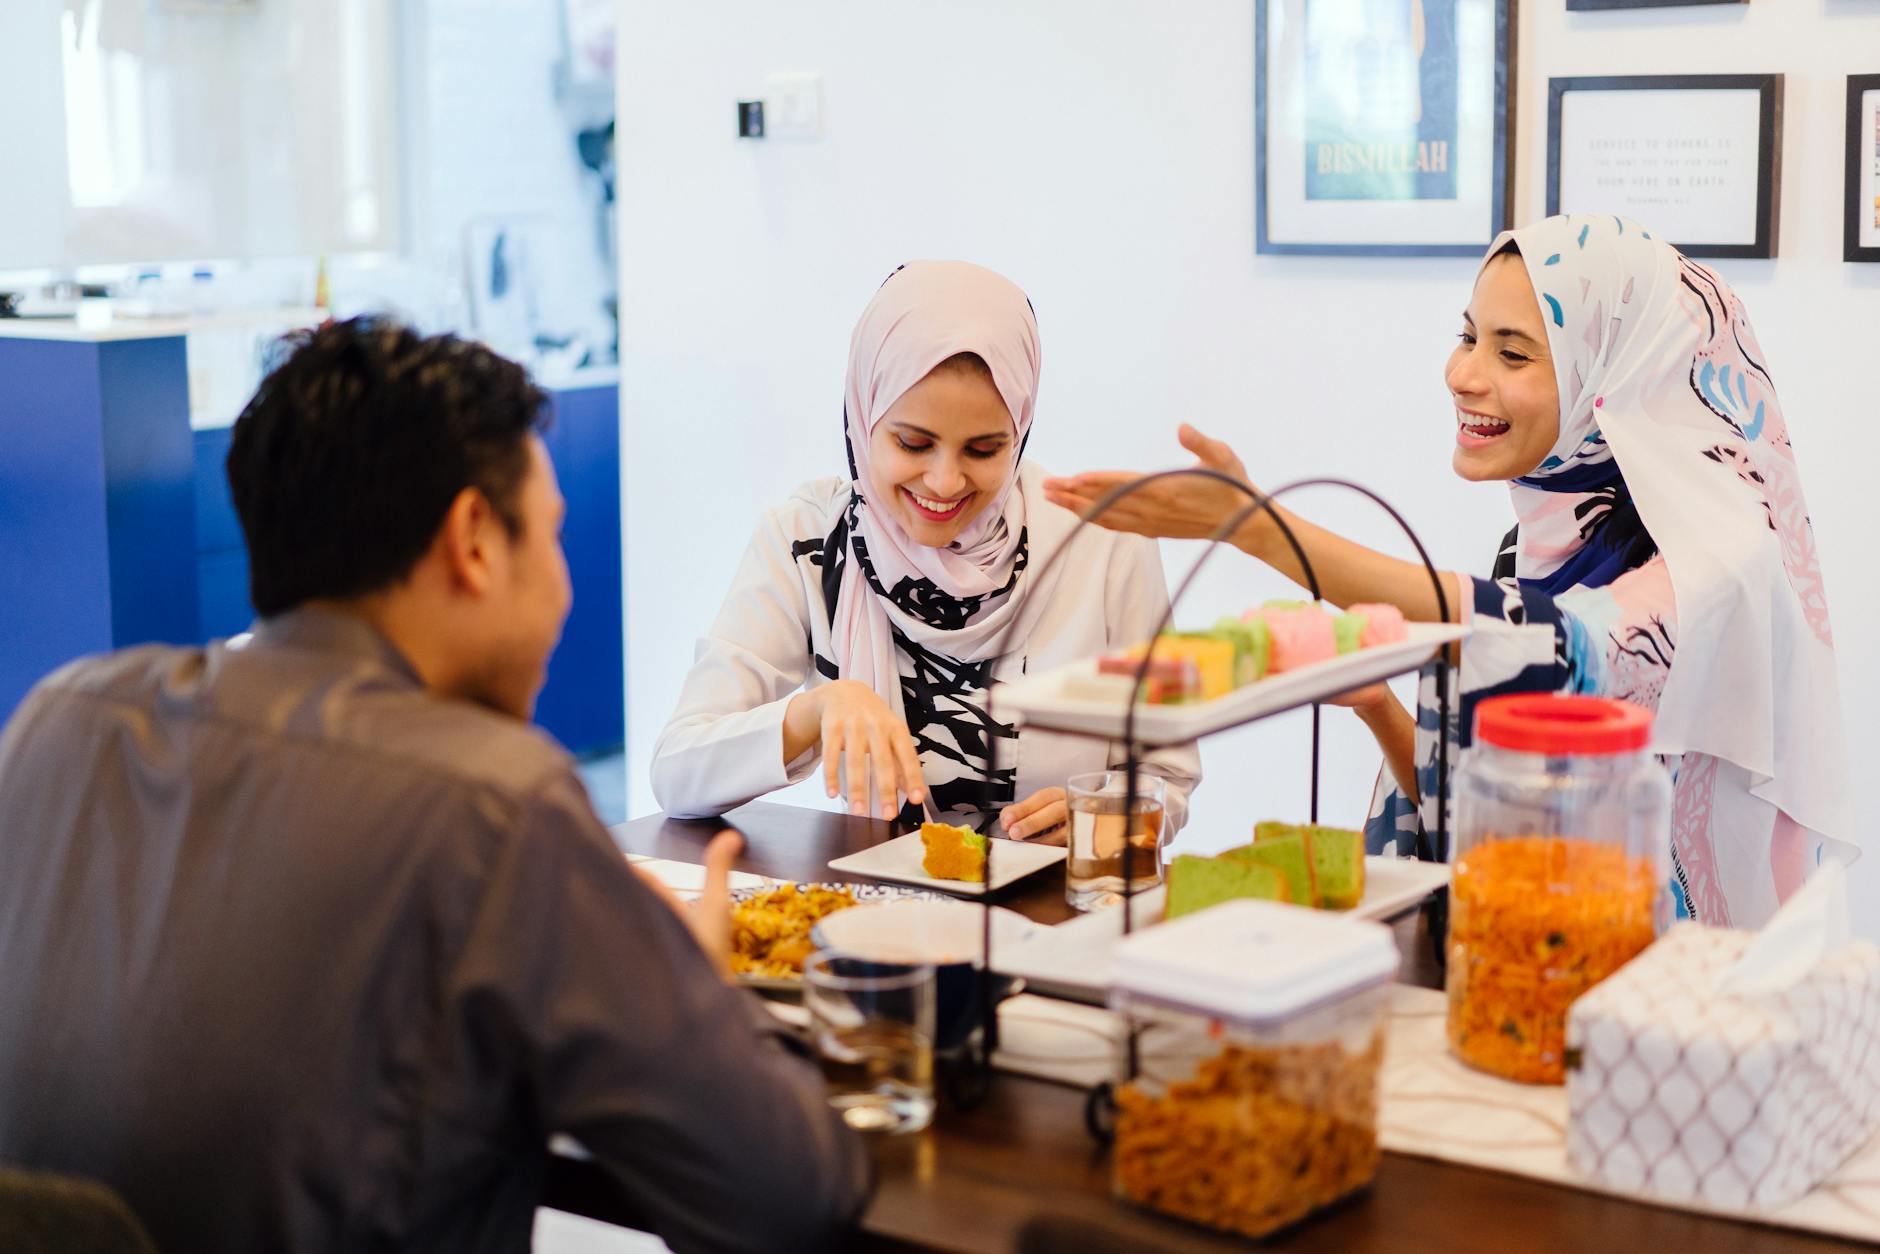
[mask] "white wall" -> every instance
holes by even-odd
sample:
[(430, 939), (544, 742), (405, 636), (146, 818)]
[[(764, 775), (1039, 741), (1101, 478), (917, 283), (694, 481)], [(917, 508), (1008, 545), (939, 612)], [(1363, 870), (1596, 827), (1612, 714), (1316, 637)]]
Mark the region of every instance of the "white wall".
[[(549, 0), (403, 0), (401, 27), (408, 207), (404, 248), (409, 258), (430, 272), (466, 286), (466, 229), (474, 222), (500, 220), (529, 231), (527, 263), (543, 333), (578, 333), (589, 345), (606, 346), (613, 333), (602, 304), (609, 288), (599, 236), (601, 197), (598, 181), (579, 161), (575, 137), (582, 120), (558, 101), (557, 76), (567, 54), (560, 3)], [(457, 296), (457, 317), (470, 316), (466, 287)], [(502, 350), (526, 356), (515, 344), (500, 341)]]
[[(646, 759), (758, 512), (803, 479), (841, 470), (840, 397), (848, 331), (882, 276), (908, 256), (962, 256), (1002, 269), (1028, 290), (1039, 312), (1046, 364), (1032, 455), (1054, 470), (1175, 463), (1174, 426), (1185, 419), (1232, 440), (1263, 485), (1323, 472), (1351, 476), (1384, 491), (1418, 526), (1440, 564), (1483, 569), (1510, 517), (1502, 489), (1461, 485), (1447, 470), (1452, 421), (1440, 370), (1474, 271), (1473, 261), (1257, 258), (1252, 246), (1252, 8), (1250, 0), (958, 0), (954, 3), (726, 0), (706, 7), (622, 0), (620, 85), (622, 317), (629, 784), (634, 812), (651, 810)], [(1863, 713), (1880, 688), (1864, 625), (1880, 608), (1860, 551), (1874, 515), (1858, 470), (1880, 457), (1869, 361), (1880, 316), (1880, 269), (1839, 263), (1842, 76), (1880, 62), (1880, 10), (1846, 0), (1764, 0), (1739, 8), (1573, 16), (1542, 0), (1520, 15), (1518, 218), (1541, 215), (1547, 75), (1775, 69), (1789, 74), (1781, 261), (1726, 264), (1750, 307), (1784, 393), (1822, 539), (1849, 707)], [(1254, 817), (1301, 814), (1306, 799), (1303, 714), (1212, 741), (1186, 845), (1203, 849), (1239, 840)], [(737, 141), (733, 106), (780, 69), (824, 74), (827, 130), (821, 142)], [(1375, 750), (1347, 715), (1329, 711), (1325, 814), (1356, 822), (1377, 766)], [(1194, 618), (1256, 600), (1277, 586), (1230, 553), (1193, 593)], [(1304, 512), (1378, 543), (1390, 537), (1360, 506), (1329, 498)], [(1880, 933), (1880, 857), (1856, 870), (1857, 911)], [(1880, 733), (1864, 716), (1850, 726), (1855, 762), (1874, 760)], [(1167, 547), (1172, 573), (1187, 551)]]

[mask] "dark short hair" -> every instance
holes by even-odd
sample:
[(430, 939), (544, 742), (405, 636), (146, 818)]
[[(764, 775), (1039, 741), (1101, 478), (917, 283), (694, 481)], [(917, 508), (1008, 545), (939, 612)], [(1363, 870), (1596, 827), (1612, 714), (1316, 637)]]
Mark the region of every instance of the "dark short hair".
[(547, 398), (522, 367), (476, 343), (448, 335), (426, 337), (390, 319), (363, 317), (291, 334), (276, 345), (267, 375), (235, 423), (225, 467), (249, 554), (251, 599), (260, 616), (276, 615), (311, 599), (345, 599), (379, 591), (403, 580), (428, 548), (452, 503), (466, 487), (480, 490), (513, 537), (521, 528), (516, 496), (529, 464), (527, 437), (548, 425)]

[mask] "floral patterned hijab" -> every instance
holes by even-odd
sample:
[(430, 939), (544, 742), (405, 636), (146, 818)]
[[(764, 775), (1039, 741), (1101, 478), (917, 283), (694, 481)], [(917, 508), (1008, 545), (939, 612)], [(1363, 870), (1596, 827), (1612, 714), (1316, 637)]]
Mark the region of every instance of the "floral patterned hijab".
[(1852, 854), (1842, 723), (1828, 611), (1813, 533), (1784, 414), (1741, 300), (1718, 276), (1635, 224), (1612, 216), (1566, 215), (1506, 233), (1489, 250), (1492, 258), (1510, 239), (1517, 245), (1538, 299), (1553, 353), (1561, 408), (1559, 441), (1537, 470), (1510, 485), (1519, 522), (1513, 575), (1551, 594), (1607, 584), (1657, 551), (1665, 557), (1676, 600), (1675, 664), (1663, 672), (1653, 748), (1660, 754), (1704, 753), (1747, 770), (1753, 793)]

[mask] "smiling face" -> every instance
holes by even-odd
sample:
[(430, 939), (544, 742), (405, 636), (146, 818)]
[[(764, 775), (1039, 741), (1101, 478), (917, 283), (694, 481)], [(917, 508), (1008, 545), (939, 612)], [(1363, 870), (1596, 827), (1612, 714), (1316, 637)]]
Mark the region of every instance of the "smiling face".
[(887, 511), (916, 543), (937, 548), (953, 543), (997, 495), (1011, 473), (1016, 451), (1013, 420), (987, 369), (977, 356), (963, 355), (941, 363), (899, 397), (876, 424), (870, 436), (870, 501)]
[(1457, 429), (1453, 466), (1458, 476), (1471, 481), (1512, 480), (1534, 471), (1552, 450), (1559, 436), (1559, 399), (1554, 367), (1538, 302), (1520, 255), (1510, 253), (1494, 256), (1479, 275), (1457, 347), (1449, 358), (1445, 378), (1455, 404)]

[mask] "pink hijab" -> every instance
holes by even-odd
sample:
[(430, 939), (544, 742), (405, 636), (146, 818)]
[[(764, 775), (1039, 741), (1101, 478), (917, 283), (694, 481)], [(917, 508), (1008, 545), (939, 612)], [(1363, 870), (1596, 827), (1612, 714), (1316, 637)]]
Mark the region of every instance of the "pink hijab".
[[(1032, 422), (1040, 375), (1040, 347), (1035, 317), (1025, 293), (1007, 279), (982, 267), (959, 261), (914, 261), (899, 268), (886, 280), (863, 313), (853, 334), (845, 390), (846, 435), (856, 498), (850, 544), (832, 617), (832, 646), (841, 676), (865, 681), (901, 715), (900, 683), (892, 628), (936, 651), (964, 661), (981, 661), (1006, 649), (1014, 617), (1022, 615), (1020, 630), (1011, 633), (1009, 648), (1023, 647), (1025, 606), (1043, 601), (1022, 583), (1025, 564), (1041, 561), (1042, 553), (1027, 553), (1027, 522), (1044, 514), (1037, 472), (1014, 458), (1012, 471), (995, 497), (952, 544), (938, 549), (916, 543), (888, 512), (870, 505), (870, 435), (889, 407), (936, 366), (959, 353), (972, 353), (984, 360), (1011, 417), (1015, 443), (1021, 451)], [(980, 602), (1009, 587), (1011, 593), (982, 608)], [(949, 604), (953, 613), (915, 611)], [(873, 569), (872, 584), (862, 558)]]

